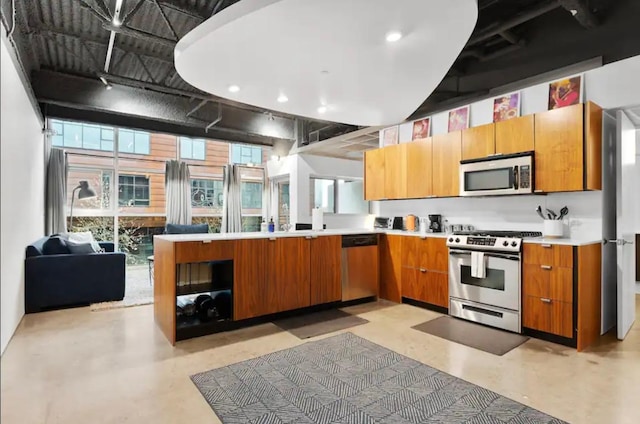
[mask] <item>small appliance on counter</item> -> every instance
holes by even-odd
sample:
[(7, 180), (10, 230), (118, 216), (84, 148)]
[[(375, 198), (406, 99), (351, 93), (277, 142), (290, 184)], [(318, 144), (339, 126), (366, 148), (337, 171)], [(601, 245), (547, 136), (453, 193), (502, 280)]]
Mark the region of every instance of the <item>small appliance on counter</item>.
[(441, 215), (437, 215), (433, 214), (435, 215), (428, 215), (429, 220), (430, 222), (429, 226), (429, 230), (434, 233), (438, 233), (442, 232), (442, 217)]
[(377, 229), (389, 229), (390, 225), (391, 219), (387, 217), (376, 217), (374, 220), (374, 228)]
[(399, 216), (397, 216), (392, 219), (392, 223), (391, 224), (390, 229), (397, 230), (403, 230), (403, 217)]
[(408, 231), (415, 231), (416, 229), (416, 216), (411, 214), (409, 214), (405, 219), (405, 229)]

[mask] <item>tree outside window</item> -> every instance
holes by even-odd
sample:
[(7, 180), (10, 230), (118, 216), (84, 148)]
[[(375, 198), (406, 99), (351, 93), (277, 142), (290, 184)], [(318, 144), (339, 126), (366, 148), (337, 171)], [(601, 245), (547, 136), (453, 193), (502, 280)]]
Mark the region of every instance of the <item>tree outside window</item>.
[(141, 175), (119, 175), (119, 189), (118, 202), (119, 206), (127, 206), (131, 207), (140, 206), (149, 206), (149, 178)]
[(184, 159), (205, 160), (206, 156), (206, 144), (204, 139), (193, 139), (186, 137), (179, 137), (180, 149), (180, 158)]

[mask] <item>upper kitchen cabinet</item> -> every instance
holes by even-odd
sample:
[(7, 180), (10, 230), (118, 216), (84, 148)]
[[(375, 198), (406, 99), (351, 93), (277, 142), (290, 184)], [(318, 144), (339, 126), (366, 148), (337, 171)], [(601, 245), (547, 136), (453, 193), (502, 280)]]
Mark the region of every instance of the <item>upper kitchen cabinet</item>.
[(522, 117), (509, 119), (495, 124), (495, 153), (504, 155), (529, 151), (534, 151), (534, 115), (527, 115)]
[(495, 144), (495, 123), (470, 128), (462, 131), (462, 158), (463, 160), (483, 158), (496, 153)]
[(432, 136), (432, 161), (433, 195), (441, 197), (459, 196), (459, 163), (461, 159), (462, 145), (462, 134), (460, 130), (446, 134)]
[(414, 141), (410, 143), (406, 143), (406, 158), (407, 180), (406, 189), (408, 198), (423, 198), (433, 196), (432, 175), (432, 138), (428, 138)]
[(379, 200), (385, 198), (385, 149), (380, 148), (371, 150), (365, 152), (364, 156), (365, 168), (364, 178), (365, 188), (365, 200)]
[(389, 146), (382, 149), (384, 153), (384, 199), (400, 199), (407, 198), (407, 166), (406, 162), (407, 154), (407, 143)]
[(601, 190), (601, 144), (602, 112), (601, 108), (593, 103), (589, 102), (585, 104), (580, 104), (535, 114), (535, 192), (556, 192), (590, 190)]

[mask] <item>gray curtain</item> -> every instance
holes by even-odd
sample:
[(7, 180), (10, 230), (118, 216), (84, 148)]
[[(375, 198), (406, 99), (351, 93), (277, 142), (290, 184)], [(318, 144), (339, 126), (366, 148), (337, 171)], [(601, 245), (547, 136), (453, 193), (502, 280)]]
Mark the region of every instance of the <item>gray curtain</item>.
[(221, 233), (242, 232), (241, 213), (240, 177), (240, 171), (237, 165), (231, 165), (229, 164), (224, 166), (223, 195), (223, 211)]
[(262, 215), (266, 222), (269, 222), (270, 217), (274, 215), (274, 211), (272, 209), (271, 196), (272, 190), (270, 182), (268, 178), (268, 173), (266, 165), (263, 169), (263, 181), (262, 204)]
[(65, 151), (54, 147), (50, 152), (47, 168), (46, 187), (46, 218), (45, 227), (47, 235), (59, 233), (67, 232), (66, 213), (65, 209), (67, 194), (67, 176), (68, 172), (67, 157)]
[(192, 221), (191, 188), (190, 175), (188, 165), (183, 162), (175, 160), (166, 161), (165, 174), (166, 212), (166, 223), (184, 225), (190, 225)]

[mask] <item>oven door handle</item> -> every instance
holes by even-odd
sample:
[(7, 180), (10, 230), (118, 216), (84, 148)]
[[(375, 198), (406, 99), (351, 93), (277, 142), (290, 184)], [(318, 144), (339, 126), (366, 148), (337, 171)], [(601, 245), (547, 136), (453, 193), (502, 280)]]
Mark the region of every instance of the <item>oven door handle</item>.
[[(507, 255), (496, 253), (489, 253), (485, 252), (484, 255), (490, 257), (509, 260), (520, 261), (520, 257), (519, 256), (511, 255)], [(450, 250), (449, 253), (452, 256), (462, 256), (471, 255), (471, 251), (454, 250)]]

